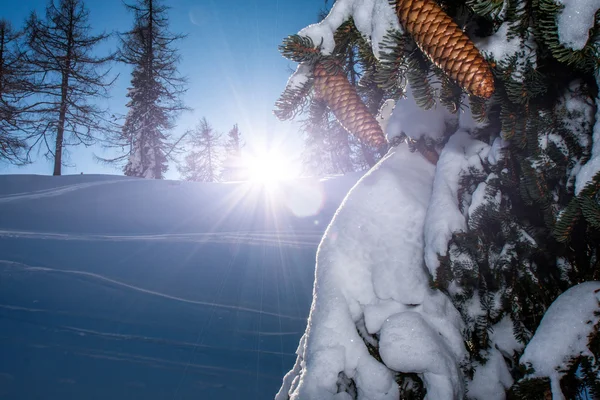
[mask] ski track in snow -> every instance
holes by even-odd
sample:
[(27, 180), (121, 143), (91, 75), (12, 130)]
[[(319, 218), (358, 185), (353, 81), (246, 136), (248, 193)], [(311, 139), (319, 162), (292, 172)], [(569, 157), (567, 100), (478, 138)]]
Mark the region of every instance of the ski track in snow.
[(300, 232), (280, 232), (272, 231), (258, 232), (254, 231), (244, 232), (191, 233), (181, 234), (159, 234), (125, 235), (81, 234), (72, 233), (42, 232), (7, 230), (0, 230), (0, 238), (38, 239), (47, 240), (78, 241), (102, 241), (113, 242), (146, 241), (181, 242), (198, 243), (220, 243), (225, 244), (229, 243), (255, 245), (267, 245), (286, 246), (304, 248), (318, 246), (323, 233), (310, 231)]
[(0, 196), (0, 203), (4, 203), (27, 200), (33, 200), (48, 197), (55, 197), (71, 192), (92, 187), (116, 183), (131, 182), (127, 180), (108, 180), (106, 181), (90, 182), (56, 187), (54, 188), (37, 191), (18, 193), (8, 195)]
[[(59, 349), (76, 355), (99, 359), (128, 362), (162, 368), (185, 367), (194, 369), (199, 372), (203, 370), (219, 372), (235, 373), (255, 376), (254, 372), (247, 370), (233, 368), (229, 368), (211, 365), (194, 363), (188, 364), (180, 361), (170, 360), (165, 358), (151, 357), (129, 353), (98, 349), (82, 348), (71, 346), (52, 344), (26, 343), (23, 345), (39, 349)], [(266, 374), (259, 374), (263, 377), (273, 378), (273, 376)]]
[(292, 316), (245, 307), (188, 299), (140, 287), (113, 279), (106, 277), (102, 275), (90, 272), (75, 270), (66, 270), (43, 267), (32, 266), (8, 260), (0, 260), (0, 265), (4, 264), (10, 267), (14, 267), (24, 271), (33, 272), (40, 272), (64, 274), (83, 276), (89, 277), (103, 282), (122, 287), (142, 293), (171, 300), (191, 304), (218, 308), (222, 309), (246, 312), (262, 315), (267, 315), (279, 318), (283, 318), (297, 320), (306, 320), (306, 318)]
[[(204, 370), (210, 371), (231, 373), (249, 375), (254, 375), (254, 371), (233, 368), (229, 368), (203, 364), (193, 363), (186, 363), (178, 361), (168, 360), (164, 358), (150, 357), (121, 352), (108, 351), (102, 350), (82, 349), (78, 349), (73, 353), (79, 355), (86, 356), (93, 358), (117, 361), (121, 361), (148, 365), (150, 366), (167, 368), (171, 367), (184, 367), (199, 371)], [(274, 378), (278, 378), (280, 377), (267, 374), (260, 374), (261, 377)]]
[[(53, 326), (41, 323), (46, 329), (50, 329), (55, 332), (68, 332), (83, 337), (97, 337), (111, 340), (134, 341), (153, 343), (167, 345), (171, 345), (181, 347), (196, 347), (226, 350), (233, 350), (225, 347), (209, 345), (197, 344), (190, 342), (168, 339), (159, 337), (138, 335), (134, 335), (85, 329), (69, 326)], [(252, 353), (261, 353), (285, 356), (293, 356), (293, 353), (288, 353), (258, 349), (253, 349), (235, 348), (235, 352)], [(301, 332), (265, 332), (243, 331), (234, 331), (237, 333), (242, 333), (256, 335), (271, 335), (275, 336), (284, 335), (301, 335)], [(24, 311), (30, 311), (22, 307), (16, 307), (8, 305), (0, 304), (0, 309)]]

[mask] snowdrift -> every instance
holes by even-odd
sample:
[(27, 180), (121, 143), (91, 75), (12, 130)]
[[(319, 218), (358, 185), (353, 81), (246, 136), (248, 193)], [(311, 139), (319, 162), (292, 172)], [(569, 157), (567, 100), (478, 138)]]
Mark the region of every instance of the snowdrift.
[(17, 175), (0, 177), (0, 399), (92, 399), (206, 399), (273, 398), (286, 372), (294, 365), (296, 347), (304, 330), (311, 302), (316, 249), (325, 228), (357, 176), (340, 177), (322, 181), (299, 180), (271, 188), (246, 183), (210, 184), (169, 181), (152, 181), (112, 176), (90, 175), (55, 177)]

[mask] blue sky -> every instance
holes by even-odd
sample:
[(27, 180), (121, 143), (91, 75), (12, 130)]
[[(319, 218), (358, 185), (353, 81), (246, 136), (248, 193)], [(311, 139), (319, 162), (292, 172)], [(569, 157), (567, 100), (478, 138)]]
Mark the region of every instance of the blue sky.
[[(199, 118), (206, 117), (216, 130), (225, 133), (237, 122), (249, 148), (260, 150), (266, 147), (277, 147), (289, 158), (299, 158), (301, 143), (295, 124), (279, 122), (272, 114), (274, 102), (283, 90), (294, 64), (281, 56), (277, 49), (283, 38), (316, 21), (318, 13), (325, 5), (325, 0), (170, 0), (165, 2), (170, 6), (169, 16), (172, 31), (189, 35), (179, 43), (181, 57), (180, 72), (189, 79), (188, 91), (183, 100), (194, 111), (182, 114), (174, 131), (175, 136), (194, 126)], [(90, 24), (96, 31), (123, 31), (130, 28), (133, 19), (120, 0), (88, 0), (84, 2), (91, 13)], [(94, 173), (121, 174), (120, 169), (100, 164), (93, 160), (93, 154), (111, 156), (99, 147), (86, 148), (79, 146), (70, 149), (69, 166), (63, 169), (63, 174)], [(0, 17), (6, 18), (18, 28), (33, 9), (42, 17), (48, 1), (44, 0), (11, 1), (11, 7), (3, 7)], [(121, 74), (112, 90), (111, 109), (119, 113), (125, 113), (126, 91), (130, 78), (130, 71), (127, 67), (115, 66), (112, 71)], [(18, 173), (51, 174), (52, 167), (42, 154), (34, 155), (35, 163), (24, 167), (16, 167), (0, 163), (0, 173)], [(166, 177), (177, 180), (178, 173), (172, 164)], [(114, 48), (116, 41), (112, 40), (104, 48)]]

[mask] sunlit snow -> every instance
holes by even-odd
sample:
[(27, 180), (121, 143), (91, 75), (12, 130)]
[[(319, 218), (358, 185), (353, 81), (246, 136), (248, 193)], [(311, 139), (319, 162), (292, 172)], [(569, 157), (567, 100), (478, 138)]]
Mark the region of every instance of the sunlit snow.
[(284, 190), (286, 196), (274, 197), (265, 187), (251, 183), (217, 184), (150, 180), (94, 175), (51, 177), (25, 176), (0, 176), (0, 398), (87, 399), (266, 399), (274, 397), (285, 373), (293, 366), (295, 349), (305, 327), (311, 301), (315, 252), (324, 230), (345, 193), (358, 177), (354, 176), (318, 181), (303, 180), (304, 187), (314, 186), (314, 196), (300, 190)]

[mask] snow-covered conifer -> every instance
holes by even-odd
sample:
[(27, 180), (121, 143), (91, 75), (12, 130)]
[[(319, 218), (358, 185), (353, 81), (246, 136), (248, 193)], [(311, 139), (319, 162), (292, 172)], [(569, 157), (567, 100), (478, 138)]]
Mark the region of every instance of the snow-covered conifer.
[(221, 135), (215, 131), (205, 118), (202, 118), (195, 128), (186, 133), (189, 150), (185, 156), (183, 164), (179, 167), (179, 171), (184, 179), (190, 181), (213, 182), (219, 181), (221, 163), (220, 141)]
[(441, 6), (433, 0), (337, 0), (326, 18), (285, 40), (282, 53), (300, 64), (277, 106), (280, 118), (293, 116), (305, 106), (307, 96), (318, 95), (319, 64), (338, 58), (337, 48), (352, 34), (346, 27), (351, 20), (374, 57), (372, 80), (384, 92), (380, 102), (396, 102), (385, 129), (390, 148), (387, 155), (351, 190), (326, 232), (318, 252), (314, 296), (308, 325), (298, 348), (296, 364), (286, 377), (276, 399), (489, 399), (580, 398), (600, 396), (600, 339), (598, 315), (598, 253), (600, 249), (600, 98), (599, 94), (600, 6), (597, 1), (516, 0), (446, 1)]
[(124, 169), (125, 175), (156, 179), (161, 179), (168, 168), (168, 158), (174, 145), (170, 132), (173, 127), (175, 117), (185, 109), (179, 97), (185, 90), (185, 79), (179, 76), (177, 68), (180, 57), (174, 43), (184, 36), (170, 33), (168, 27), (167, 7), (158, 0), (136, 0), (135, 4), (126, 4), (127, 8), (134, 13), (134, 25), (132, 29), (121, 36), (120, 60), (133, 68), (130, 88), (127, 95), (130, 99), (127, 105), (129, 110), (119, 139), (129, 150), (120, 160), (128, 160)]
[(244, 146), (244, 142), (240, 131), (237, 124), (234, 125), (227, 135), (227, 139), (224, 146), (225, 150), (225, 158), (223, 162), (223, 168), (221, 172), (221, 181), (240, 181), (245, 179), (244, 167), (242, 159), (242, 155), (241, 151)]

